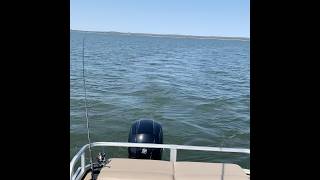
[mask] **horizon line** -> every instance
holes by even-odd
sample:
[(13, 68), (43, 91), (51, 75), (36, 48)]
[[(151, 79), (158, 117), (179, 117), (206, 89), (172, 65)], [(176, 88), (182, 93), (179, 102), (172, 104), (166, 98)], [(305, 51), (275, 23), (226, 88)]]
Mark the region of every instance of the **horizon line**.
[(129, 32), (111, 31), (106, 31), (86, 30), (72, 29), (70, 28), (71, 31), (91, 32), (96, 33), (111, 33), (128, 34), (142, 35), (164, 36), (172, 36), (190, 38), (200, 38), (211, 39), (215, 39), (220, 38), (218, 39), (235, 40), (250, 40), (250, 37), (246, 37), (230, 36), (211, 36), (197, 35), (179, 34), (169, 34), (151, 33), (133, 32)]

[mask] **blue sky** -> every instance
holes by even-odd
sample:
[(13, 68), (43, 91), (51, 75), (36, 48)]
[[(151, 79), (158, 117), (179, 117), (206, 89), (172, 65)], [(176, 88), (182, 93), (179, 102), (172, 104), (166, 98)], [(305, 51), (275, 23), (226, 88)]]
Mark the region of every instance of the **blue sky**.
[(250, 37), (250, 0), (70, 0), (70, 25), (71, 29), (78, 30), (107, 31), (131, 32), (144, 33), (169, 34), (201, 35), (208, 36), (227, 36)]

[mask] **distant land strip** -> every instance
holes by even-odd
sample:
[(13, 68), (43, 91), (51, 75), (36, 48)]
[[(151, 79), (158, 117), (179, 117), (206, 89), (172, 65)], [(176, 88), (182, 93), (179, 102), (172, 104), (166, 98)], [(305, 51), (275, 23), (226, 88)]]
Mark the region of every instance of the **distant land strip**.
[(72, 30), (71, 28), (71, 31), (78, 32), (86, 33), (105, 34), (113, 34), (130, 36), (131, 35), (140, 36), (157, 37), (161, 37), (180, 38), (184, 38), (203, 39), (208, 39), (225, 40), (229, 40), (246, 41), (250, 41), (250, 38), (242, 37), (232, 37), (214, 36), (204, 36), (188, 35), (170, 34), (161, 34), (143, 33), (136, 33), (126, 32), (108, 31), (92, 31), (76, 30)]

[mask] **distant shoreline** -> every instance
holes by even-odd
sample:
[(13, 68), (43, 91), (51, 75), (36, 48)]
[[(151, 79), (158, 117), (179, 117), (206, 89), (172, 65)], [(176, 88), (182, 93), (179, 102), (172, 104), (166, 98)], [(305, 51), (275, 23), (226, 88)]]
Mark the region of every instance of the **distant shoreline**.
[(250, 38), (242, 37), (233, 37), (215, 36), (206, 36), (188, 35), (170, 34), (163, 34), (145, 33), (138, 33), (126, 32), (108, 31), (90, 31), (78, 30), (74, 30), (70, 29), (70, 31), (80, 32), (87, 33), (95, 33), (104, 34), (108, 34), (113, 33), (111, 34), (128, 35), (136, 35), (140, 36), (159, 37), (165, 37), (180, 38), (184, 38), (203, 39), (209, 39), (226, 40), (233, 40), (246, 41), (250, 41)]

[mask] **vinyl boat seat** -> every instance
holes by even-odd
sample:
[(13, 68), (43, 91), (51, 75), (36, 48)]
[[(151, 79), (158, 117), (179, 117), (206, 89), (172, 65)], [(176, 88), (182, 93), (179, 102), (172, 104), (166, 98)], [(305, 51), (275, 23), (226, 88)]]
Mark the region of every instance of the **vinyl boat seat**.
[(100, 172), (99, 177), (98, 175), (98, 180), (172, 180), (173, 169), (172, 164), (168, 161), (153, 160), (131, 159), (113, 158)]
[(174, 167), (175, 169), (175, 180), (248, 180), (249, 178), (241, 168), (240, 166), (235, 164), (219, 163), (214, 163), (192, 162), (176, 162)]

